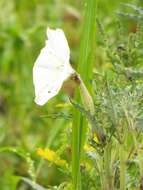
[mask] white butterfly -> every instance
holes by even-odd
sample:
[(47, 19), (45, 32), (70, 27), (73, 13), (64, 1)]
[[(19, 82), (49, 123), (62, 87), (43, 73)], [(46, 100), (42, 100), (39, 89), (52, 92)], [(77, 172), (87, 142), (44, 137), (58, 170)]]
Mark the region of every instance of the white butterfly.
[(69, 61), (70, 57), (70, 50), (64, 32), (60, 29), (53, 30), (48, 28), (47, 31), (47, 38), (45, 46), (41, 51), (34, 65), (33, 70), (33, 79), (35, 90), (35, 102), (39, 105), (44, 105), (46, 102), (57, 94), (61, 88), (64, 81), (71, 75), (75, 72), (74, 70), (70, 65)]

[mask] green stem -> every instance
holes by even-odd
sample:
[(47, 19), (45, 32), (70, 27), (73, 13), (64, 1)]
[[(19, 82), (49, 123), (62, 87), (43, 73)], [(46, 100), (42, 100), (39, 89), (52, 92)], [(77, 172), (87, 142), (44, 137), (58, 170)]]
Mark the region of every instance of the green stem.
[[(91, 91), (90, 82), (90, 81), (92, 77), (92, 69), (94, 54), (95, 48), (95, 44), (96, 24), (96, 10), (97, 0), (85, 0), (85, 13), (83, 26), (80, 50), (79, 62), (77, 70), (85, 84), (88, 90)], [(73, 121), (72, 142), (72, 172), (73, 186), (74, 190), (81, 190), (81, 181), (80, 166), (80, 162), (81, 156), (83, 153), (83, 149), (84, 143), (86, 139), (86, 125), (87, 127), (86, 121), (81, 115), (78, 111), (74, 110), (73, 115)], [(79, 92), (77, 92), (75, 97), (77, 102), (81, 102), (81, 100)]]
[(125, 190), (126, 188), (126, 181), (125, 179), (126, 175), (125, 177), (126, 169), (126, 161), (124, 149), (123, 144), (120, 144), (119, 156), (120, 160), (120, 190)]
[(72, 132), (72, 172), (73, 186), (74, 190), (78, 190), (79, 187), (79, 190), (80, 190), (80, 182), (81, 184), (80, 179), (81, 179), (80, 174), (80, 159), (79, 142), (79, 133), (80, 125), (80, 121), (79, 119), (80, 115), (79, 115), (80, 113), (76, 111), (76, 115), (74, 115), (73, 125)]
[(105, 189), (103, 190), (114, 190), (113, 175), (112, 167), (111, 156), (112, 143), (110, 143), (106, 145), (104, 154), (105, 174), (104, 187)]

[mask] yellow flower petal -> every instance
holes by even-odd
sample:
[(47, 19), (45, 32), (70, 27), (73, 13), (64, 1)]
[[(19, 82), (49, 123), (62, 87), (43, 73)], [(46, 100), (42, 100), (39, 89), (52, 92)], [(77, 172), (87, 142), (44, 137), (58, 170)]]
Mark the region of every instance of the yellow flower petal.
[(40, 148), (37, 150), (37, 154), (43, 158), (48, 160), (51, 161), (55, 160), (56, 158), (56, 153), (53, 151), (49, 149), (45, 149), (45, 150)]
[(91, 146), (87, 144), (85, 144), (84, 149), (84, 150), (88, 152), (92, 152), (96, 150)]
[(66, 160), (59, 159), (61, 158), (56, 154), (57, 153), (52, 150), (48, 149), (46, 149), (38, 148), (37, 153), (41, 158), (42, 156), (42, 158), (54, 163), (59, 166), (61, 166), (68, 167), (68, 162), (67, 164)]

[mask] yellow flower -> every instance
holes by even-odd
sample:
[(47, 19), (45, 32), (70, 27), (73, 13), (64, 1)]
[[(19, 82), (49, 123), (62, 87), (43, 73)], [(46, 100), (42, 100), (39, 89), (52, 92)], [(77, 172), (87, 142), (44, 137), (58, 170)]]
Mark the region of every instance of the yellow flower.
[(94, 132), (93, 140), (97, 143), (99, 143), (98, 139), (95, 133)]
[(47, 161), (52, 161), (56, 159), (56, 153), (53, 151), (49, 149), (44, 149), (46, 150), (39, 148), (38, 147), (37, 154), (43, 158), (49, 160)]
[[(92, 146), (88, 144), (85, 144), (84, 149), (86, 152), (95, 152), (95, 148)], [(93, 139), (96, 143), (100, 143), (99, 142), (95, 133), (93, 135)]]
[(85, 151), (90, 152), (94, 152), (95, 150), (93, 147), (87, 144), (85, 144), (84, 149)]
[(55, 161), (55, 164), (59, 166), (68, 167), (68, 162), (67, 164), (66, 160), (59, 159)]
[(44, 149), (38, 148), (37, 153), (39, 156), (49, 161), (54, 163), (59, 166), (68, 167), (68, 162), (67, 164), (66, 160), (60, 159), (60, 157), (56, 154), (57, 153), (52, 150), (48, 149)]

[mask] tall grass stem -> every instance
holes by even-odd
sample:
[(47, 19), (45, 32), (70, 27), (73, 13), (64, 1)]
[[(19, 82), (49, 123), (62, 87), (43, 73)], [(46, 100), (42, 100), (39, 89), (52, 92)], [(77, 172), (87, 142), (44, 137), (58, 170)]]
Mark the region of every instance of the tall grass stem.
[[(83, 22), (82, 35), (80, 48), (80, 52), (78, 65), (77, 69), (84, 83), (89, 91), (91, 92), (91, 84), (90, 82), (92, 78), (92, 73), (94, 56), (95, 48), (96, 27), (96, 18), (97, 4), (97, 0), (85, 0), (84, 4), (85, 8), (85, 12)], [(75, 190), (81, 190), (81, 184), (80, 165), (80, 161), (82, 156), (83, 148), (86, 138), (86, 130), (87, 124), (85, 120), (78, 111), (74, 110), (73, 117), (73, 122), (72, 143), (72, 169), (73, 185)], [(76, 97), (76, 101), (79, 102), (81, 101), (80, 96), (78, 91), (75, 96)]]

